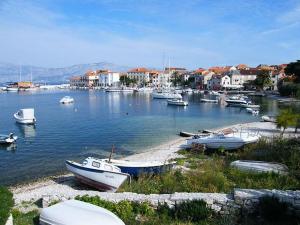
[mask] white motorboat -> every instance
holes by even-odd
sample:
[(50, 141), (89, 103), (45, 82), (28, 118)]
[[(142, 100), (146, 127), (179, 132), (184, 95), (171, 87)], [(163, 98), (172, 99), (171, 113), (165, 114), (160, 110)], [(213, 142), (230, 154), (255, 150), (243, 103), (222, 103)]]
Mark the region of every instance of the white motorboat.
[(63, 97), (60, 101), (60, 103), (65, 104), (73, 103), (74, 102), (74, 98), (73, 98), (69, 96), (67, 96)]
[(220, 96), (221, 94), (219, 92), (215, 91), (211, 91), (210, 94), (216, 96)]
[(243, 104), (245, 103), (239, 104), (240, 107), (245, 108), (251, 108), (256, 109), (260, 108), (260, 105), (258, 105), (250, 104), (248, 101), (247, 103)]
[(246, 110), (247, 112), (252, 114), (253, 115), (258, 115), (259, 114), (259, 110), (257, 110), (253, 108), (246, 108)]
[(218, 100), (214, 99), (205, 99), (204, 98), (200, 99), (201, 102), (212, 103), (218, 103)]
[(18, 87), (8, 87), (7, 86), (6, 91), (11, 92), (18, 92), (19, 88), (18, 90)]
[(39, 219), (40, 225), (81, 225), (85, 224), (92, 225), (125, 225), (121, 219), (114, 214), (108, 210), (98, 206), (80, 201), (76, 200), (68, 200), (55, 204), (47, 208), (42, 209)]
[(148, 93), (152, 93), (153, 89), (150, 87), (144, 87), (140, 88), (136, 90), (137, 92)]
[(276, 117), (274, 116), (263, 115), (261, 118), (264, 122), (271, 122), (275, 123), (276, 121)]
[(248, 102), (248, 101), (242, 98), (243, 99), (226, 99), (225, 101), (227, 102), (229, 106), (240, 106), (242, 104), (247, 104)]
[(207, 148), (214, 149), (223, 148), (226, 150), (231, 150), (241, 148), (244, 144), (245, 146), (245, 142), (242, 138), (236, 137), (228, 137), (223, 134), (212, 134), (206, 137), (200, 137), (196, 136), (191, 139), (188, 139), (187, 141), (187, 145), (192, 145), (193, 143), (200, 144), (204, 144)]
[(176, 93), (164, 92), (153, 92), (152, 95), (153, 98), (160, 99), (182, 99), (182, 98), (181, 94)]
[(171, 100), (167, 100), (168, 105), (184, 106), (187, 106), (188, 104), (188, 102), (186, 101), (184, 101), (180, 99), (169, 99)]
[(3, 145), (7, 144), (11, 144), (15, 142), (16, 142), (16, 141), (18, 137), (16, 136), (12, 133), (11, 133), (8, 135), (0, 134), (0, 144), (4, 144)]
[(34, 124), (36, 123), (36, 119), (34, 115), (34, 109), (32, 108), (28, 108), (24, 109), (20, 109), (16, 114), (15, 112), (14, 117), (16, 121), (17, 122), (23, 124)]
[(91, 157), (87, 157), (82, 163), (82, 164), (75, 162), (67, 160), (66, 162), (66, 166), (69, 171), (72, 172), (79, 181), (100, 190), (106, 191), (110, 191), (115, 192), (119, 187), (130, 175), (126, 173), (122, 173), (120, 168), (111, 164), (105, 162), (101, 160)]
[(104, 91), (109, 92), (133, 92), (137, 89), (124, 87), (121, 88), (111, 87), (109, 88), (108, 88)]

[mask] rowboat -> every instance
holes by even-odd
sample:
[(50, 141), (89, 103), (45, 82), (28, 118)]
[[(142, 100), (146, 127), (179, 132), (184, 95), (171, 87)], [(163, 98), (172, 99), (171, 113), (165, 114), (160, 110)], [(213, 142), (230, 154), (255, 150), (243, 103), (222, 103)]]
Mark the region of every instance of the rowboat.
[(122, 172), (125, 173), (129, 174), (133, 176), (137, 176), (141, 174), (157, 174), (162, 173), (171, 169), (175, 163), (176, 162), (163, 162), (157, 161), (147, 162), (129, 161), (125, 160), (107, 159), (102, 159), (103, 162), (111, 164), (121, 169)]
[(81, 182), (88, 185), (100, 190), (106, 191), (110, 191), (115, 192), (119, 187), (130, 175), (126, 173), (121, 172), (121, 169), (117, 167), (102, 160), (91, 157), (87, 157), (81, 164), (76, 162), (67, 160), (66, 165), (67, 169), (74, 174), (77, 179)]
[(181, 100), (177, 99), (170, 99), (172, 100), (167, 100), (168, 105), (184, 106), (187, 106), (188, 104), (188, 102), (186, 101)]

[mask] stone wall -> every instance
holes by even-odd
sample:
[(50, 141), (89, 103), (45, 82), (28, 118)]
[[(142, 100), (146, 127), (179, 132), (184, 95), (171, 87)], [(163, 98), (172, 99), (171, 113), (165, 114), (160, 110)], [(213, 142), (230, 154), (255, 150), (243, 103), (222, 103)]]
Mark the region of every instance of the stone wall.
[[(160, 203), (166, 203), (171, 207), (180, 202), (192, 200), (202, 200), (206, 202), (211, 209), (220, 214), (231, 215), (241, 215), (244, 213), (249, 213), (253, 212), (259, 202), (259, 198), (263, 196), (273, 196), (279, 198), (280, 201), (290, 203), (291, 205), (291, 210), (300, 216), (300, 191), (288, 191), (272, 190), (262, 189), (258, 190), (252, 189), (234, 189), (233, 194), (213, 193), (185, 193), (163, 194), (151, 194), (149, 195), (132, 193), (128, 192), (120, 193), (94, 192), (93, 194), (89, 194), (89, 196), (98, 196), (104, 200), (115, 202), (126, 200), (137, 202), (148, 202), (154, 206), (156, 206)], [(76, 197), (74, 196), (69, 196), (47, 195), (43, 197), (43, 202), (42, 200), (43, 207), (47, 207), (51, 202), (64, 200)]]

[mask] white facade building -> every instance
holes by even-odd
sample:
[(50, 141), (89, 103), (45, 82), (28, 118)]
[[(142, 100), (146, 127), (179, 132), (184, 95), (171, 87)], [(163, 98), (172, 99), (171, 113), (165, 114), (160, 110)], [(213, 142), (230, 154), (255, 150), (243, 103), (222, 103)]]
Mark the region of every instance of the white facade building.
[(119, 83), (120, 79), (120, 73), (116, 72), (106, 71), (101, 71), (99, 74), (99, 86), (104, 87), (112, 86), (116, 86)]
[(148, 83), (150, 80), (150, 73), (151, 71), (145, 68), (136, 68), (134, 69), (133, 69), (127, 72), (127, 77), (131, 79), (135, 79), (136, 80), (138, 85)]

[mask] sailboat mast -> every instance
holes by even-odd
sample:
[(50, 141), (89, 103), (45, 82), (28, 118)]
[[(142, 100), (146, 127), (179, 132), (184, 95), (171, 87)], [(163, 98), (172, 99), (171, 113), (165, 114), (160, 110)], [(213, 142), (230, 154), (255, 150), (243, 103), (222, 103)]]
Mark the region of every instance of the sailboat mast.
[(19, 82), (21, 82), (21, 78), (22, 68), (20, 64), (19, 71)]

